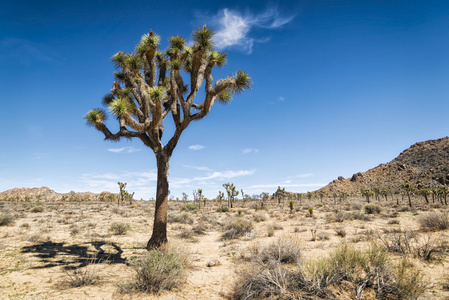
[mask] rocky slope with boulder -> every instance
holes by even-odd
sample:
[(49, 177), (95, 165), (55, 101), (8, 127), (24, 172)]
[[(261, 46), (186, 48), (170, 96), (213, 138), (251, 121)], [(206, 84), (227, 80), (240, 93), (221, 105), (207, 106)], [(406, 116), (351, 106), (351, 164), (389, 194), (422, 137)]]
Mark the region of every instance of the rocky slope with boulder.
[(344, 192), (351, 196), (360, 195), (361, 189), (377, 187), (383, 189), (400, 190), (402, 184), (409, 183), (415, 188), (419, 189), (423, 188), (432, 189), (449, 184), (449, 137), (421, 142), (415, 144), (402, 152), (399, 156), (388, 163), (382, 164), (365, 172), (359, 172), (355, 174), (350, 178), (346, 178), (340, 177), (318, 191), (322, 191), (329, 195)]
[(109, 192), (103, 192), (99, 194), (96, 194), (88, 192), (74, 193), (76, 192), (64, 193), (58, 193), (54, 191), (47, 187), (42, 187), (38, 188), (16, 188), (5, 191), (0, 194), (0, 201), (68, 201), (115, 201), (117, 194), (113, 194)]

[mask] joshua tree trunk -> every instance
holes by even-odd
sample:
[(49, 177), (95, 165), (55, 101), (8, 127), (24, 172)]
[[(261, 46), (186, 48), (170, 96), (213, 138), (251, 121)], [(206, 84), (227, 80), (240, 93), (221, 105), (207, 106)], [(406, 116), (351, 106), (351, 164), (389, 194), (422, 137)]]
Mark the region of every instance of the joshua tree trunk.
[(166, 233), (167, 223), (168, 199), (168, 195), (169, 187), (168, 179), (169, 161), (170, 158), (163, 149), (160, 154), (156, 154), (157, 164), (157, 187), (156, 196), (155, 215), (154, 220), (153, 233), (150, 239), (147, 244), (147, 249), (149, 250), (153, 248), (156, 248), (167, 242), (167, 237)]

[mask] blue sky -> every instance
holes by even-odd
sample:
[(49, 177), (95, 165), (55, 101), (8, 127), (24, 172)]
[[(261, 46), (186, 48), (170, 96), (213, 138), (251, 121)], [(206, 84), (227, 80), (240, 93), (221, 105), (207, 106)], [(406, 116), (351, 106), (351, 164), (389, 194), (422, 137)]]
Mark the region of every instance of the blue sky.
[[(348, 177), (389, 161), (415, 142), (447, 136), (449, 131), (447, 115), (449, 104), (449, 1), (404, 1), (318, 0), (313, 1), (70, 1), (4, 1), (0, 7), (0, 78), (1, 104), (0, 191), (16, 187), (34, 187), (47, 186), (59, 192), (78, 191), (118, 191), (117, 181), (128, 182), (127, 190), (136, 193), (136, 199), (155, 197), (156, 169), (154, 154), (137, 140), (114, 142), (104, 141), (101, 133), (85, 125), (83, 117), (87, 111), (101, 106), (101, 99), (112, 87), (114, 66), (109, 62), (112, 55), (121, 50), (131, 52), (142, 36), (151, 29), (161, 36), (161, 46), (165, 49), (169, 36), (180, 35), (189, 40), (193, 30), (205, 24), (214, 29), (216, 46), (228, 54), (228, 64), (213, 74), (217, 80), (242, 69), (252, 75), (252, 89), (234, 97), (233, 103), (226, 105), (216, 104), (209, 115), (185, 129), (171, 160), (169, 176), (171, 195), (179, 198), (184, 191), (191, 197), (193, 190), (202, 188), (206, 196), (215, 198), (223, 183), (232, 182), (247, 194), (273, 193), (279, 185), (293, 192), (313, 191), (340, 176)], [(113, 129), (116, 125), (112, 116), (108, 122)]]

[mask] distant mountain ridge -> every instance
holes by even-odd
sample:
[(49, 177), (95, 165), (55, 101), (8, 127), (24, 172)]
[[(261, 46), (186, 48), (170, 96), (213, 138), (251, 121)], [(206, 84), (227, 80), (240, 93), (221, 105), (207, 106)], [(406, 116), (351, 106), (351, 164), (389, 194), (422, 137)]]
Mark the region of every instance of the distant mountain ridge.
[(83, 192), (77, 193), (73, 192), (67, 193), (58, 193), (54, 191), (47, 187), (41, 187), (39, 188), (14, 188), (0, 193), (0, 201), (68, 201), (111, 201), (113, 196), (114, 198), (119, 195), (108, 192), (103, 192), (99, 194), (88, 192)]
[(402, 183), (411, 183), (416, 189), (425, 188), (432, 189), (449, 184), (449, 137), (445, 137), (439, 139), (426, 141), (417, 143), (405, 150), (397, 157), (388, 163), (382, 164), (365, 172), (359, 172), (347, 179), (340, 177), (319, 190), (331, 195), (336, 192), (344, 192), (352, 196), (360, 195), (361, 189), (377, 187), (385, 189), (399, 190)]

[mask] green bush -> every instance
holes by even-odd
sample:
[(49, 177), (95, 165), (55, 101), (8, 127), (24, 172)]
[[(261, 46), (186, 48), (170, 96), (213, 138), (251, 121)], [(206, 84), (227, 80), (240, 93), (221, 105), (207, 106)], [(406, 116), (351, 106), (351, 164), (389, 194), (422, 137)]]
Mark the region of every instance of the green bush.
[(364, 206), (365, 212), (367, 214), (379, 214), (382, 210), (380, 206), (378, 205), (373, 204), (369, 204)]
[(229, 212), (229, 208), (226, 206), (222, 206), (216, 209), (218, 210), (215, 211), (220, 212)]
[(155, 249), (148, 251), (144, 257), (131, 259), (130, 265), (136, 273), (134, 281), (130, 284), (130, 288), (133, 289), (149, 293), (159, 293), (163, 290), (171, 290), (177, 287), (181, 284), (184, 272), (184, 267), (179, 254), (173, 250), (164, 251)]
[(199, 209), (197, 205), (193, 204), (186, 204), (180, 209), (183, 211), (188, 211), (197, 212)]
[(40, 205), (36, 206), (34, 206), (34, 207), (30, 209), (30, 213), (31, 212), (35, 213), (42, 212), (44, 211), (44, 207)]
[[(334, 299), (335, 295), (330, 295), (328, 287), (332, 285), (349, 293), (351, 299), (361, 299), (365, 288), (374, 288), (376, 293), (376, 299), (416, 299), (425, 291), (425, 285), (420, 271), (404, 262), (395, 267), (389, 262), (387, 250), (374, 244), (368, 250), (362, 251), (346, 244), (340, 244), (328, 257), (315, 259), (306, 263), (298, 262), (298, 268), (284, 268), (279, 261), (269, 259), (267, 264), (257, 261), (240, 274), (233, 291), (234, 298), (239, 299), (302, 299), (302, 295), (312, 298), (318, 297), (328, 299)], [(346, 281), (345, 285), (341, 284)]]
[(168, 217), (168, 222), (171, 223), (175, 223), (175, 222), (179, 223), (188, 224), (193, 224), (194, 221), (192, 217), (186, 212), (179, 214), (169, 214)]
[(419, 220), (420, 225), (422, 229), (427, 230), (444, 230), (449, 228), (449, 218), (447, 213), (439, 212), (440, 211), (435, 211), (430, 213), (429, 213), (420, 217)]
[(4, 226), (11, 225), (14, 223), (14, 219), (15, 219), (13, 215), (5, 213), (2, 213), (0, 216), (0, 226)]
[(232, 239), (240, 237), (250, 232), (253, 227), (253, 225), (251, 221), (243, 217), (236, 217), (229, 220), (224, 227), (225, 231), (222, 238), (226, 240), (227, 239)]
[(125, 235), (131, 228), (132, 227), (128, 224), (117, 222), (115, 222), (110, 226), (109, 231), (110, 231), (115, 235)]

